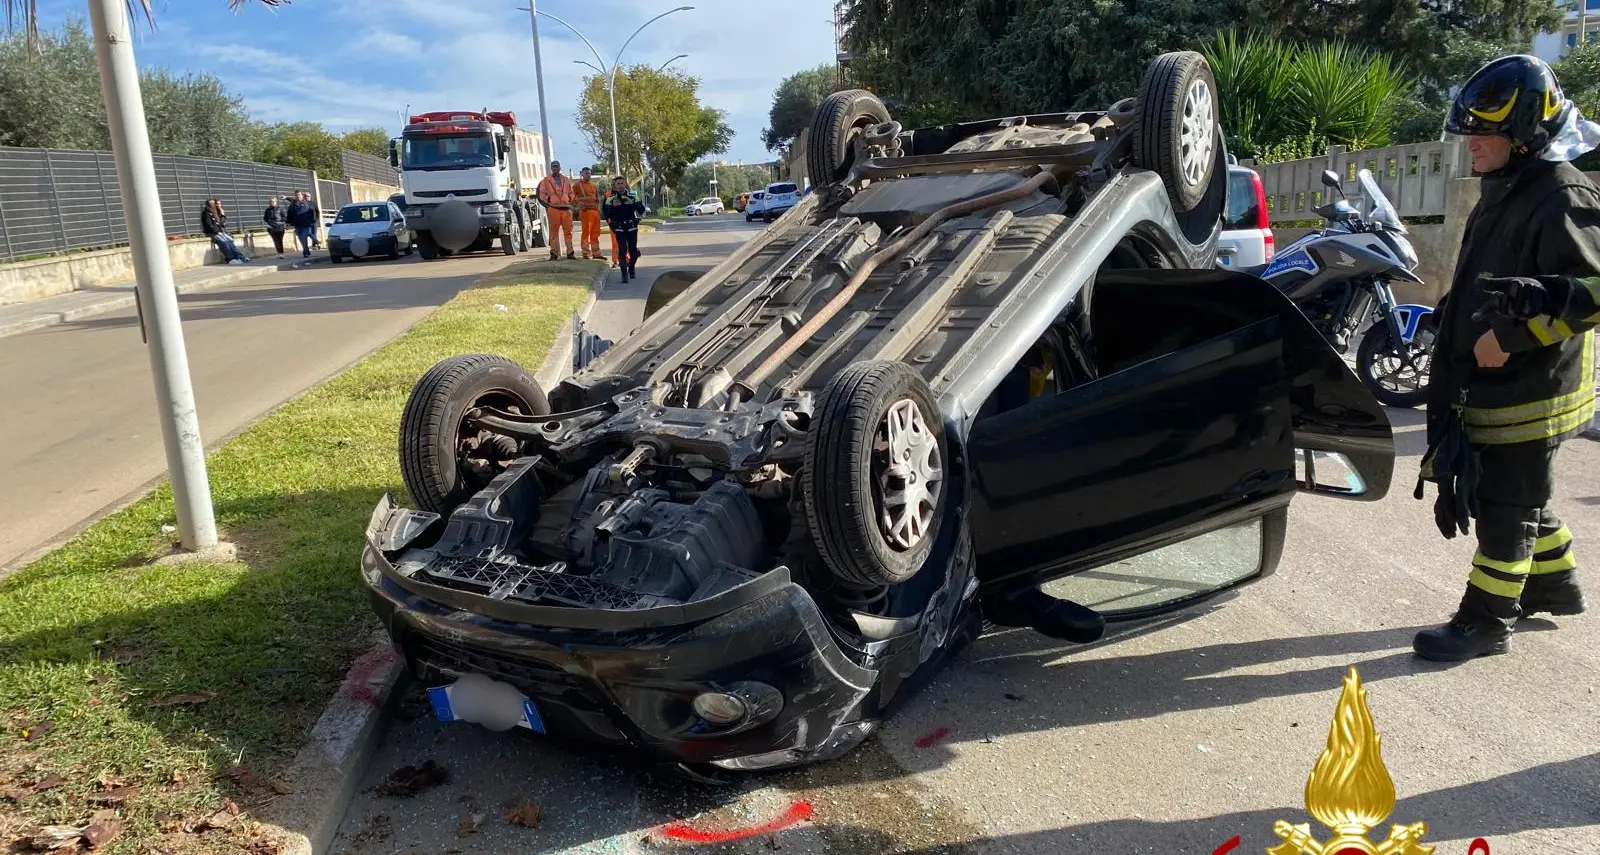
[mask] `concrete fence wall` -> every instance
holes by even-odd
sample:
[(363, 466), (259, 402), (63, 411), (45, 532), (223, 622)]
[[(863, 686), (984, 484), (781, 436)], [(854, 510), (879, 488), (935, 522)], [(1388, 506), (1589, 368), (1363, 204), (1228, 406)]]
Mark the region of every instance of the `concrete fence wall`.
[(1323, 171), (1332, 170), (1342, 178), (1341, 191), (1359, 207), (1366, 200), (1356, 176), (1360, 169), (1367, 169), (1402, 217), (1437, 216), (1445, 214), (1449, 182), (1472, 175), (1464, 140), (1429, 142), (1352, 152), (1334, 145), (1327, 156), (1268, 164), (1240, 161), (1261, 174), (1272, 222), (1318, 219), (1313, 208), (1326, 203), (1329, 191), (1322, 183)]
[[(0, 305), (21, 303), (80, 290), (86, 290), (133, 280), (134, 274), (130, 249), (124, 246), (0, 265)], [(208, 238), (170, 239), (167, 245), (172, 268), (176, 271), (224, 262), (220, 252)], [(276, 254), (270, 238), (266, 231), (234, 232), (235, 242), (249, 257)]]

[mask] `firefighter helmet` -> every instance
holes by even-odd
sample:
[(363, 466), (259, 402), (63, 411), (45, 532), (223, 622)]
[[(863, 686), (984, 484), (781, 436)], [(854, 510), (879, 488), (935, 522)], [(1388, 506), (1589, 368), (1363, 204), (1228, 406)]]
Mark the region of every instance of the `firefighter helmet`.
[(1488, 62), (1469, 78), (1456, 95), (1450, 107), (1445, 126), (1445, 132), (1458, 135), (1495, 135), (1507, 137), (1521, 154), (1540, 151), (1561, 128), (1573, 106), (1563, 93), (1550, 66), (1536, 57), (1528, 55), (1511, 55)]

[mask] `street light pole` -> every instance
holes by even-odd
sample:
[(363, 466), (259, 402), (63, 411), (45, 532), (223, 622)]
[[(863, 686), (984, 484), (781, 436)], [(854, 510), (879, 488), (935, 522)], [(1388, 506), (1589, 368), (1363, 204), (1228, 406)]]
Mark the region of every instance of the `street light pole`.
[[(616, 115), (615, 80), (618, 64), (623, 53), (634, 38), (648, 26), (661, 18), (676, 12), (692, 10), (693, 6), (680, 6), (662, 13), (648, 20), (631, 35), (618, 52), (616, 58), (610, 65), (608, 76), (608, 96), (610, 103), (615, 176), (623, 175), (620, 160), (620, 139)], [(575, 34), (592, 52), (601, 66), (605, 66), (606, 62), (594, 45), (578, 30), (569, 22), (551, 13), (536, 10), (533, 0), (530, 0), (530, 14), (542, 15), (560, 23)]]
[(658, 67), (657, 71), (660, 72), (665, 70), (666, 68), (679, 59), (686, 58), (688, 54), (680, 54), (668, 60)]
[(132, 29), (125, 0), (89, 0), (91, 20), (111, 142), (127, 224), (136, 288), (152, 370), (167, 464), (182, 548), (192, 552), (217, 546), (218, 537), (176, 292), (132, 41)]
[(551, 143), (549, 138), (540, 42), (538, 26), (537, 0), (529, 0), (530, 20), (533, 34), (536, 81), (540, 114), (540, 121), (544, 167), (544, 175), (551, 174)]

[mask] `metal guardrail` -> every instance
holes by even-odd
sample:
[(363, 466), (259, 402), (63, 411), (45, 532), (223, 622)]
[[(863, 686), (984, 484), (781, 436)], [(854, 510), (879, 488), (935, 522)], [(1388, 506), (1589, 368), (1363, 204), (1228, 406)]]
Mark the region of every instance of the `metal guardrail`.
[[(111, 152), (0, 147), (0, 260), (127, 244), (127, 224), (120, 197), (114, 160)], [(200, 214), (206, 198), (221, 199), (233, 227), (256, 226), (268, 198), (312, 188), (314, 173), (310, 170), (263, 164), (174, 155), (153, 156), (165, 228), (168, 235), (200, 235)]]
[(1268, 164), (1257, 164), (1241, 161), (1261, 175), (1270, 210), (1269, 219), (1273, 222), (1317, 219), (1312, 209), (1326, 202), (1327, 189), (1321, 183), (1322, 171), (1331, 169), (1342, 177), (1344, 193), (1353, 200), (1362, 194), (1355, 177), (1362, 167), (1370, 171), (1401, 216), (1440, 216), (1446, 212), (1447, 187), (1451, 179), (1472, 176), (1464, 139), (1441, 142), (1428, 142), (1351, 152), (1335, 145), (1326, 156)]

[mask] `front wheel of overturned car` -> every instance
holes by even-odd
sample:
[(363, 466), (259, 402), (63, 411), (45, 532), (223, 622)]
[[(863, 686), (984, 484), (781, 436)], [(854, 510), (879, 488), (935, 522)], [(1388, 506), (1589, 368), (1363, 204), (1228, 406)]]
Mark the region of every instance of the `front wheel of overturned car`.
[(471, 430), (467, 419), (482, 407), (518, 414), (541, 415), (551, 411), (544, 393), (536, 381), (511, 359), (495, 355), (473, 354), (447, 358), (434, 365), (416, 384), (404, 407), (399, 438), (399, 460), (403, 480), (419, 509), (445, 515), (488, 484), (490, 480), (519, 454), (519, 445), (514, 439), (483, 430)]
[(828, 96), (817, 109), (806, 138), (807, 166), (813, 183), (822, 188), (847, 178), (853, 164), (855, 140), (865, 129), (891, 121), (888, 110), (879, 98), (866, 90), (854, 89), (834, 93)]
[(802, 473), (807, 519), (824, 561), (842, 583), (857, 586), (881, 586), (903, 582), (916, 574), (931, 550), (944, 509), (947, 453), (944, 427), (931, 391), (922, 376), (904, 362), (879, 360), (855, 363), (837, 375), (822, 393), (807, 436)]
[(1138, 166), (1156, 172), (1164, 182), (1174, 209), (1181, 215), (1202, 203), (1210, 184), (1219, 137), (1217, 88), (1213, 73), (1203, 55), (1188, 50), (1159, 55), (1147, 68), (1139, 96), (1139, 115), (1133, 139), (1133, 158)]
[[(1364, 333), (1357, 351), (1356, 372), (1364, 386), (1382, 405), (1399, 408), (1415, 408), (1426, 403), (1430, 364), (1436, 330), (1430, 318), (1425, 318), (1419, 325), (1410, 343), (1397, 347), (1386, 323), (1376, 324)], [(1409, 367), (1402, 356), (1402, 348), (1411, 361)]]

